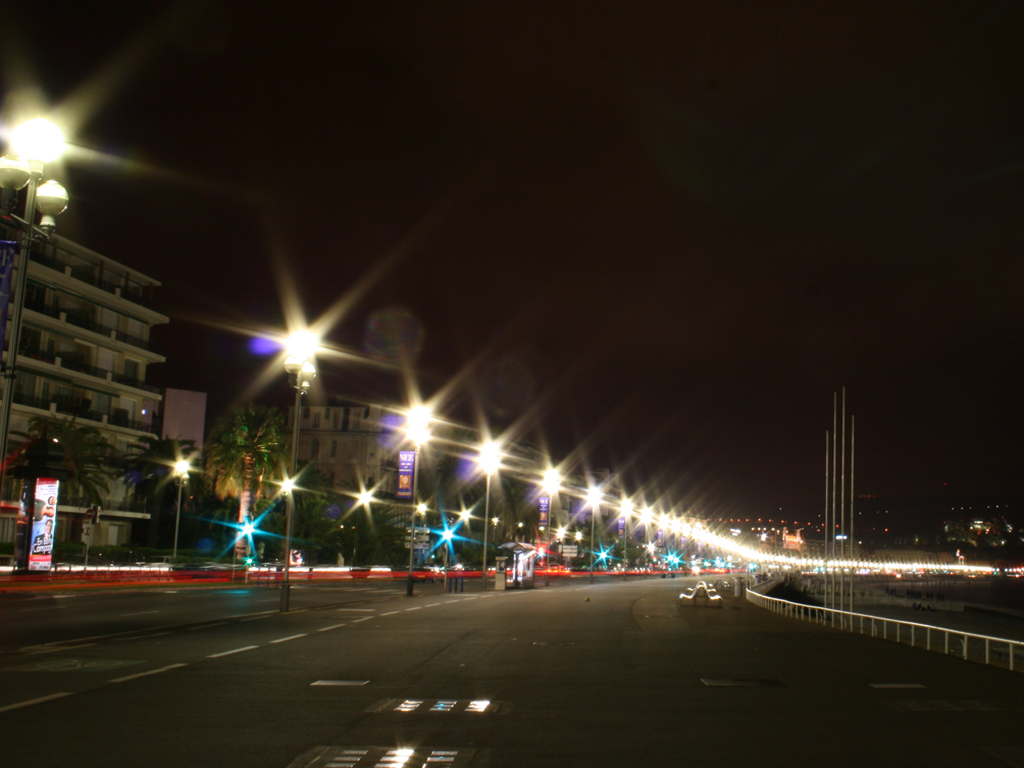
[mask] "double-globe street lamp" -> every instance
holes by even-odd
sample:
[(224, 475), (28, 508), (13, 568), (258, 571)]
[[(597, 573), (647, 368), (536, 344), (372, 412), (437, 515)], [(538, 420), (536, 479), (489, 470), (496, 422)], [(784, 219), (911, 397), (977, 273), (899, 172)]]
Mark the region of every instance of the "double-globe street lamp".
[(487, 556), (489, 512), (491, 481), (491, 477), (500, 468), (500, 449), (497, 443), (490, 441), (481, 446), (479, 453), (478, 462), (486, 476), (485, 497), (485, 516), (483, 546), (482, 573), (481, 578), (482, 590), (486, 590), (487, 570)]
[[(3, 214), (8, 219), (14, 207), (18, 190), (27, 187), (21, 243), (17, 263), (17, 284), (10, 310), (7, 365), (4, 369), (3, 399), (0, 416), (0, 489), (3, 484), (11, 412), (24, 307), (31, 247), (35, 236), (35, 210), (42, 214), (39, 226), (45, 237), (49, 237), (56, 225), (55, 217), (67, 207), (69, 197), (66, 190), (56, 181), (48, 181), (40, 185), (46, 163), (56, 160), (64, 151), (65, 145), (61, 131), (52, 123), (44, 119), (33, 119), (16, 127), (11, 137), (11, 148), (15, 154), (0, 158), (0, 186), (3, 190)], [(6, 306), (10, 295), (0, 295), (0, 304)], [(5, 275), (10, 266), (4, 263), (3, 268)], [(8, 278), (2, 282), (9, 288), (10, 284)], [(0, 347), (4, 335), (0, 328)]]
[(422, 445), (426, 443), (430, 437), (429, 425), (433, 418), (433, 414), (429, 408), (421, 405), (411, 409), (407, 415), (406, 426), (406, 434), (408, 438), (414, 445), (414, 455), (410, 520), (409, 548), (410, 552), (407, 582), (407, 596), (412, 598), (414, 591), (414, 577), (413, 572), (416, 541), (416, 512), (426, 513), (426, 507), (425, 503), (416, 503), (419, 496), (419, 487), (418, 480)]
[(287, 357), (284, 364), (285, 371), (289, 374), (295, 394), (290, 474), (290, 478), (281, 484), (286, 494), (286, 511), (282, 589), (280, 599), (280, 612), (288, 612), (290, 601), (291, 536), (295, 498), (295, 478), (297, 474), (298, 454), (302, 408), (302, 397), (309, 389), (317, 372), (312, 360), (320, 344), (316, 336), (309, 330), (292, 333), (287, 343)]
[(587, 495), (587, 501), (591, 509), (590, 561), (590, 583), (594, 583), (594, 571), (595, 539), (596, 519), (600, 511), (600, 506), (603, 499), (603, 494), (600, 488), (589, 488)]
[[(542, 488), (547, 495), (549, 500), (548, 505), (548, 526), (550, 529), (551, 519), (551, 513), (552, 501), (559, 492), (561, 483), (561, 478), (559, 473), (556, 469), (552, 468), (546, 471), (543, 477)], [(548, 537), (548, 541), (545, 545), (545, 586), (550, 586), (550, 567), (551, 567), (549, 550), (551, 545), (550, 537)], [(561, 532), (565, 529), (559, 529)]]
[(178, 488), (173, 550), (172, 559), (176, 559), (177, 555), (182, 498), (182, 491), (190, 469), (190, 465), (188, 461), (184, 460), (178, 460), (174, 466), (174, 471), (177, 481)]

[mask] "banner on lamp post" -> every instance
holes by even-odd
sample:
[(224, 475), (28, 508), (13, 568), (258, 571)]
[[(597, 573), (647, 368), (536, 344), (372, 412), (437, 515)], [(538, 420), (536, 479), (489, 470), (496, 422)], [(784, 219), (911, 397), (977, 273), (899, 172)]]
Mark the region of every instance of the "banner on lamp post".
[(5, 341), (11, 292), (12, 275), (17, 245), (15, 241), (0, 240), (0, 349), (2, 349)]
[(618, 534), (619, 538), (624, 538), (625, 536), (626, 520), (624, 516), (618, 517)]
[(543, 496), (539, 498), (539, 526), (543, 528), (547, 527), (549, 523), (550, 503), (550, 497)]
[(413, 481), (415, 469), (416, 455), (416, 451), (412, 450), (399, 451), (398, 466), (398, 487), (396, 493), (396, 499), (412, 499), (414, 495)]
[(665, 538), (663, 529), (658, 529), (656, 537), (656, 544), (657, 548), (665, 548)]

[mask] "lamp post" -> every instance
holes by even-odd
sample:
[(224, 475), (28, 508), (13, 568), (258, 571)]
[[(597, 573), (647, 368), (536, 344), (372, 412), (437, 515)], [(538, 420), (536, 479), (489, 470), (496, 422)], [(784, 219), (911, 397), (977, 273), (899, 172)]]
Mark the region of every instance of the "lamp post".
[(424, 406), (417, 406), (411, 410), (407, 416), (406, 432), (409, 439), (413, 442), (415, 450), (412, 490), (413, 494), (410, 516), (409, 565), (407, 581), (407, 596), (412, 598), (414, 582), (413, 573), (416, 538), (416, 521), (415, 516), (421, 505), (425, 513), (426, 507), (424, 503), (417, 505), (416, 500), (419, 496), (418, 478), (420, 465), (421, 447), (430, 438), (429, 425), (433, 417), (430, 409)]
[[(558, 492), (560, 488), (561, 478), (559, 472), (555, 469), (550, 469), (545, 472), (542, 485), (543, 490), (547, 494), (549, 499), (548, 516), (549, 516), (548, 523), (549, 529), (551, 522), (551, 501)], [(545, 587), (550, 586), (550, 555), (546, 553)], [(549, 542), (545, 547), (546, 552), (551, 547)]]
[(596, 518), (599, 513), (601, 500), (603, 495), (600, 489), (596, 488), (592, 488), (588, 490), (587, 501), (591, 508), (591, 518), (590, 555), (590, 583), (594, 584), (594, 550), (595, 540)]
[(628, 580), (628, 556), (629, 520), (633, 513), (633, 502), (628, 498), (623, 498), (620, 503), (620, 509), (624, 519), (623, 534), (623, 569), (624, 581)]
[(0, 157), (0, 186), (3, 190), (3, 211), (6, 216), (13, 210), (17, 191), (27, 186), (25, 206), (25, 218), (17, 264), (17, 284), (10, 310), (7, 363), (3, 371), (3, 400), (0, 409), (0, 489), (2, 489), (6, 462), (10, 414), (13, 397), (31, 246), (35, 235), (34, 219), (36, 208), (43, 214), (39, 225), (47, 238), (55, 227), (55, 216), (67, 208), (68, 194), (58, 182), (50, 181), (40, 185), (46, 163), (54, 160), (61, 155), (65, 147), (63, 136), (55, 125), (44, 119), (35, 119), (22, 124), (12, 134), (11, 147), (16, 156)]
[(302, 397), (309, 389), (316, 374), (316, 369), (311, 360), (317, 350), (319, 342), (316, 336), (310, 331), (299, 331), (292, 334), (287, 343), (288, 356), (284, 364), (285, 371), (289, 374), (295, 394), (290, 476), (282, 486), (286, 493), (286, 510), (283, 576), (280, 600), (280, 612), (288, 612), (290, 600), (291, 533), (295, 501), (294, 497), (295, 479), (297, 471), (302, 403)]
[(500, 464), (499, 447), (495, 442), (491, 441), (480, 447), (480, 454), (478, 461), (486, 475), (485, 498), (485, 516), (481, 583), (482, 590), (486, 590), (487, 567), (487, 552), (491, 475), (498, 470)]
[(172, 559), (176, 559), (177, 554), (182, 496), (182, 490), (190, 469), (190, 463), (184, 460), (179, 460), (174, 467), (178, 485), (177, 502), (175, 521), (175, 527), (173, 551)]

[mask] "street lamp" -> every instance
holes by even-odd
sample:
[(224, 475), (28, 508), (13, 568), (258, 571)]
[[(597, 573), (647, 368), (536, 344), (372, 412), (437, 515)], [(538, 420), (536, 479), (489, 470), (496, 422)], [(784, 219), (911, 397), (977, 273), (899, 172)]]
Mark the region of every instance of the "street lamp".
[(190, 469), (190, 465), (188, 461), (180, 460), (174, 464), (174, 471), (177, 478), (178, 488), (173, 552), (172, 559), (176, 559), (177, 553), (180, 518), (182, 499), (182, 491)]
[(481, 579), (482, 590), (486, 590), (487, 564), (487, 553), (489, 510), (491, 479), (493, 473), (497, 471), (500, 465), (500, 449), (497, 443), (490, 441), (480, 447), (478, 463), (486, 475), (485, 500), (485, 519), (483, 545), (482, 574)]
[[(430, 438), (429, 425), (433, 418), (432, 412), (428, 407), (422, 405), (412, 408), (407, 415), (406, 426), (407, 437), (413, 442), (415, 451), (413, 474), (413, 492), (418, 498), (420, 488), (418, 482), (420, 463), (421, 446)], [(413, 573), (416, 536), (416, 525), (415, 514), (422, 506), (422, 512), (426, 512), (426, 505), (422, 503), (416, 505), (414, 497), (410, 515), (410, 537), (409, 546), (410, 552), (407, 582), (407, 596), (412, 598), (414, 582)]]
[(287, 343), (287, 356), (284, 366), (295, 392), (290, 478), (283, 483), (286, 494), (286, 512), (282, 590), (280, 600), (280, 613), (289, 611), (290, 591), (291, 535), (295, 501), (294, 496), (295, 478), (297, 474), (298, 454), (302, 405), (302, 397), (309, 389), (316, 374), (316, 368), (311, 360), (318, 348), (318, 339), (312, 332), (306, 330), (293, 333)]
[(587, 498), (588, 503), (591, 508), (591, 519), (592, 523), (591, 527), (590, 548), (590, 583), (594, 583), (594, 555), (596, 518), (599, 513), (603, 494), (599, 488), (589, 488)]
[(628, 580), (628, 553), (627, 555), (629, 532), (629, 520), (633, 513), (634, 507), (633, 502), (628, 498), (623, 498), (620, 503), (620, 509), (624, 519), (623, 532), (623, 569), (624, 581)]
[[(549, 503), (548, 509), (549, 523), (550, 528), (551, 516), (551, 501), (560, 490), (561, 477), (559, 473), (556, 469), (552, 468), (547, 470), (544, 474), (542, 485), (544, 492), (548, 495)], [(550, 547), (550, 542), (545, 548), (545, 559), (546, 563), (545, 576), (545, 586), (550, 586), (550, 555), (547, 551)], [(559, 529), (561, 532), (565, 529)]]
[(34, 119), (21, 124), (12, 132), (11, 145), (14, 155), (0, 158), (0, 186), (3, 190), (3, 213), (9, 216), (15, 204), (17, 191), (27, 186), (21, 244), (17, 261), (17, 284), (10, 310), (7, 363), (3, 370), (3, 400), (0, 409), (0, 488), (2, 488), (6, 463), (8, 437), (27, 281), (31, 246), (35, 235), (35, 211), (39, 210), (42, 215), (40, 227), (48, 238), (55, 227), (55, 216), (67, 208), (68, 194), (60, 184), (52, 180), (40, 185), (45, 165), (60, 156), (65, 147), (63, 136), (54, 124), (44, 119)]

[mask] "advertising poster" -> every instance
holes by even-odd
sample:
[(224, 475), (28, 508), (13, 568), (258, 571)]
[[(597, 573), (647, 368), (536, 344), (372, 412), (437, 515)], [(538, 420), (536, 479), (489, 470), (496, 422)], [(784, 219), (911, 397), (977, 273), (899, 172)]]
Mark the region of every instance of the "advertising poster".
[(59, 486), (59, 480), (47, 478), (40, 478), (36, 482), (33, 517), (29, 548), (28, 567), (29, 571), (49, 571), (51, 566), (56, 519), (57, 501)]
[(547, 527), (549, 518), (550, 506), (550, 497), (544, 496), (539, 498), (539, 527)]
[(412, 499), (414, 491), (413, 486), (413, 482), (415, 466), (416, 452), (412, 450), (404, 450), (399, 452), (398, 467), (398, 486), (396, 494), (396, 498), (401, 499)]
[(626, 520), (624, 516), (618, 518), (618, 536), (623, 539), (625, 536)]
[(656, 546), (659, 548), (664, 548), (665, 544), (664, 529), (658, 529), (656, 539)]
[(0, 240), (0, 348), (3, 348), (8, 318), (8, 308), (10, 301), (12, 273), (17, 245), (14, 241)]

